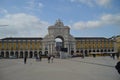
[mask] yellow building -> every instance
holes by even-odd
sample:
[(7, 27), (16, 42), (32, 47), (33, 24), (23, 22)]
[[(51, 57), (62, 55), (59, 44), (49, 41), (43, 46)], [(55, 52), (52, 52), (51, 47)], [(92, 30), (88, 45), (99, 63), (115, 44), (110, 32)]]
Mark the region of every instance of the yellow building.
[[(60, 51), (63, 52), (67, 53), (69, 55), (81, 55), (87, 56), (91, 54), (101, 54), (116, 53), (116, 41), (113, 39), (101, 37), (73, 37), (70, 33), (70, 28), (68, 26), (64, 26), (63, 22), (62, 22), (59, 20), (57, 20), (55, 24), (51, 26), (48, 27), (48, 34), (43, 38), (19, 38), (13, 37), (15, 38), (9, 37), (11, 38), (6, 38), (0, 39), (0, 56), (4, 57), (5, 58), (9, 58), (9, 56), (16, 56), (18, 58), (22, 58), (26, 55), (30, 58), (38, 56), (42, 54), (43, 55), (58, 55), (59, 53), (59, 51), (57, 52), (55, 39), (58, 38), (60, 38), (62, 41), (62, 46)], [(120, 46), (119, 44), (120, 40), (119, 42), (117, 37), (117, 45), (120, 51)]]
[(105, 38), (103, 37), (87, 37), (83, 38), (76, 38), (77, 42), (76, 40), (76, 52), (77, 54), (81, 54), (85, 53), (85, 55), (94, 54), (99, 54), (110, 53), (114, 53), (115, 52), (114, 41), (115, 40)]
[(115, 37), (116, 41), (117, 50), (120, 55), (120, 35)]
[(31, 58), (37, 54), (41, 54), (42, 52), (42, 41), (41, 43), (42, 38), (3, 38), (5, 39), (1, 39), (0, 42), (0, 50), (1, 56), (6, 57), (4, 58), (8, 58), (10, 56), (16, 56), (18, 58), (23, 58), (24, 57), (24, 53), (27, 54), (29, 58)]

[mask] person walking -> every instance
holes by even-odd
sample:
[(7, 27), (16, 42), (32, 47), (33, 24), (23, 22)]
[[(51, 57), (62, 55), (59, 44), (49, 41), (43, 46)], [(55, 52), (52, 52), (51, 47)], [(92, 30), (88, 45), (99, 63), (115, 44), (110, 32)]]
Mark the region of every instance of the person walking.
[(42, 60), (42, 56), (40, 54), (39, 59), (41, 62)]
[(50, 57), (52, 64), (53, 62), (54, 56), (52, 54), (51, 59)]
[(112, 53), (112, 58), (115, 59), (115, 53)]
[(119, 58), (119, 53), (116, 53), (116, 56), (118, 60)]
[(27, 60), (27, 56), (25, 54), (24, 60), (24, 64), (26, 64)]
[(50, 63), (50, 58), (51, 58), (49, 54), (48, 56), (48, 63)]

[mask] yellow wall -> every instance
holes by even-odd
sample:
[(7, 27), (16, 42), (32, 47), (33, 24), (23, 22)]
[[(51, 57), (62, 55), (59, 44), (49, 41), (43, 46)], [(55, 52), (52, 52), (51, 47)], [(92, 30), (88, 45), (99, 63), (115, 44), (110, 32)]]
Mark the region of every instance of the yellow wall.
[(116, 45), (117, 43), (117, 49), (120, 54), (120, 36), (119, 36), (117, 37), (116, 38), (116, 43), (117, 41)]
[[(42, 46), (42, 45), (41, 41), (36, 41), (38, 42), (32, 41), (33, 42), (27, 41), (28, 42), (24, 41), (22, 42), (18, 41), (20, 42), (4, 42), (4, 45), (3, 43), (4, 48), (2, 49), (7, 50), (41, 50)], [(2, 48), (2, 42), (0, 42), (0, 51)]]
[(102, 43), (99, 39), (98, 41), (93, 40), (95, 41), (91, 40), (93, 41), (86, 40), (88, 41), (82, 41), (82, 44), (81, 41), (77, 41), (76, 44), (76, 48), (78, 49), (82, 48), (83, 49), (92, 49), (90, 48), (94, 49), (105, 48), (113, 48), (114, 46), (112, 41), (103, 41), (102, 39)]

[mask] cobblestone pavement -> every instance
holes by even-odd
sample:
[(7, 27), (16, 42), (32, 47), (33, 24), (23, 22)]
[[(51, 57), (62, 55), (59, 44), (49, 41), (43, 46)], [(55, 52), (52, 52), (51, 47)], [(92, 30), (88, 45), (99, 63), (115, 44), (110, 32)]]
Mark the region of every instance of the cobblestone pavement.
[(113, 60), (112, 58), (108, 57), (98, 57), (94, 58), (90, 57), (89, 57), (82, 59), (83, 58), (79, 58), (63, 59), (54, 59), (53, 63), (48, 63), (47, 59), (43, 58), (41, 62), (37, 61), (34, 59), (28, 59), (26, 64), (23, 63), (23, 59), (0, 59), (0, 80), (120, 80), (120, 75), (119, 75), (114, 67), (116, 64), (118, 60)]

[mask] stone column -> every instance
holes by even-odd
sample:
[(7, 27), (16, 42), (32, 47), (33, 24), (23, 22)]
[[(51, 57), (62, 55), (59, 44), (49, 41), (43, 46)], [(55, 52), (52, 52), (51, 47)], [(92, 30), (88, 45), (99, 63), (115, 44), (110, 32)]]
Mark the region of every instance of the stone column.
[(113, 44), (114, 44), (114, 51), (115, 53), (118, 52), (117, 47), (117, 42), (115, 40)]
[(53, 46), (51, 42), (51, 51), (50, 55), (53, 54)]
[(45, 42), (43, 42), (42, 50), (42, 54), (46, 54), (44, 53), (45, 51)]
[(20, 56), (20, 51), (18, 51), (18, 59)]
[(32, 51), (33, 55), (32, 53), (33, 57), (32, 55), (33, 59), (35, 56), (34, 51)]
[(25, 51), (23, 49), (23, 59), (25, 56)]
[(28, 49), (28, 58), (30, 58), (30, 52), (29, 54), (30, 51)]
[(48, 42), (48, 55), (50, 52), (50, 44)]
[(15, 57), (15, 50), (13, 51), (14, 53), (13, 57), (14, 55)]
[(4, 56), (6, 59), (6, 51), (4, 51)]

